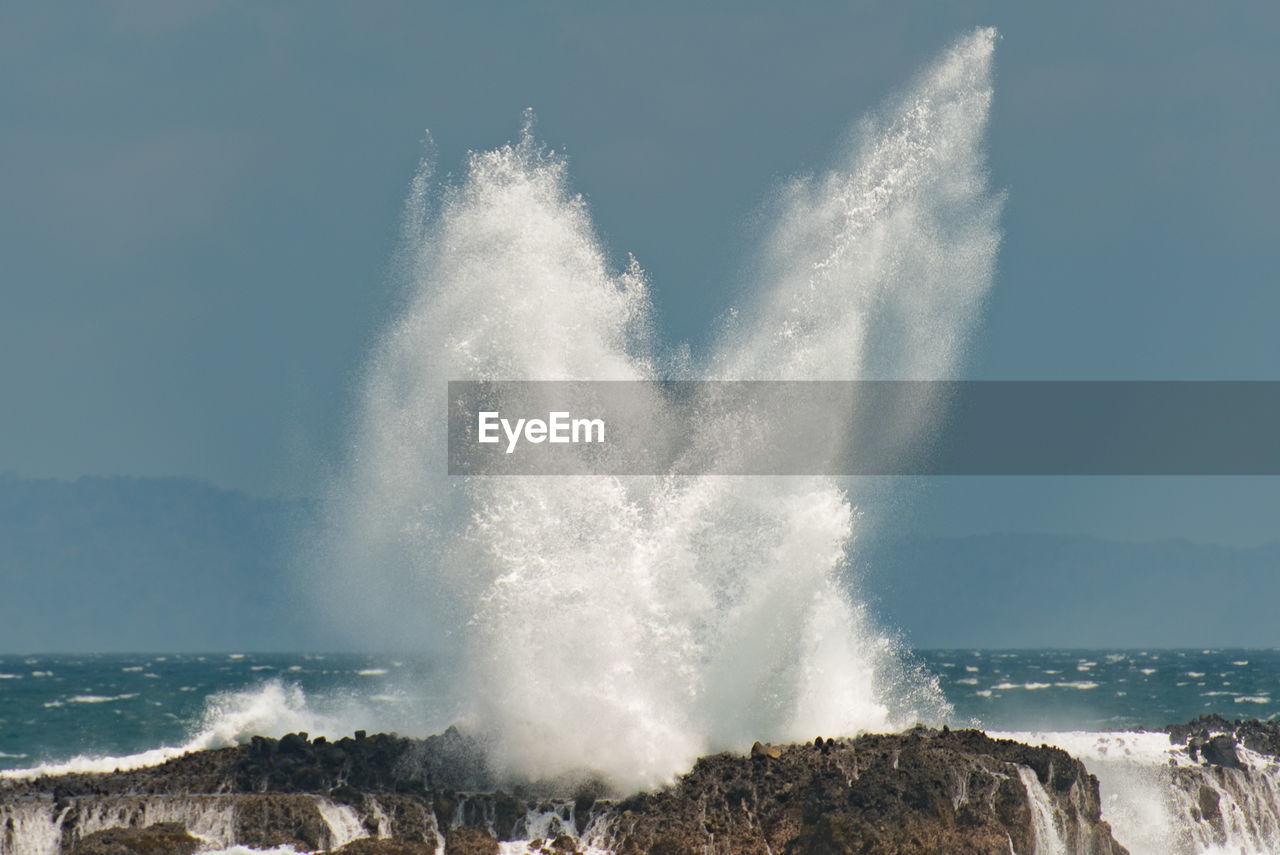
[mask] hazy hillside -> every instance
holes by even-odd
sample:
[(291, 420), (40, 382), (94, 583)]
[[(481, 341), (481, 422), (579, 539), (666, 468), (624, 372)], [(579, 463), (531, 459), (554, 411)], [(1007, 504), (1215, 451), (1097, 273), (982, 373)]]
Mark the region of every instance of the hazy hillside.
[(23, 479), (0, 474), (0, 651), (94, 651), (312, 648), (319, 636), (287, 574), (287, 541), (307, 513), (304, 503), (257, 499), (189, 479), (82, 478), (74, 482)]
[[(304, 579), (289, 573), (290, 541), (302, 531), (310, 509), (305, 502), (257, 499), (190, 479), (82, 478), (72, 483), (0, 475), (0, 651), (145, 651), (342, 649), (347, 646), (312, 610)], [(945, 538), (910, 537), (859, 545), (855, 566), (864, 573), (857, 584), (885, 625), (900, 628), (912, 644), (923, 647), (1280, 646), (1280, 543), (1248, 550), (1178, 541), (1138, 544), (1032, 533)]]
[(1125, 543), (1083, 537), (1036, 534), (993, 534), (967, 537), (901, 539), (877, 544), (858, 559), (867, 574), (862, 584), (888, 625), (902, 627), (913, 645), (923, 647), (1057, 647), (1280, 646), (1280, 542), (1249, 550), (1175, 540), (1152, 543)]

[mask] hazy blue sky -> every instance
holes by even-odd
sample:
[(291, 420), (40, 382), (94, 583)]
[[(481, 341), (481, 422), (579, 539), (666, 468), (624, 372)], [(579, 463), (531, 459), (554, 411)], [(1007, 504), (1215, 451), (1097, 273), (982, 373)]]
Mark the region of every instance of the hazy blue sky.
[[(990, 160), (993, 183), (1008, 191), (998, 282), (967, 373), (976, 378), (1280, 379), (1280, 213), (1280, 51), (1280, 7), (1270, 3), (731, 3), (186, 3), (138, 0), (108, 3), (6, 3), (0, 17), (0, 471), (74, 478), (81, 474), (192, 475), (257, 494), (312, 492), (340, 450), (353, 378), (394, 301), (385, 275), (407, 186), (430, 128), (442, 173), (458, 169), (467, 150), (493, 147), (516, 135), (525, 106), (536, 109), (540, 137), (569, 154), (571, 172), (615, 258), (633, 251), (649, 274), (665, 332), (673, 339), (697, 338), (726, 303), (755, 205), (782, 176), (822, 167), (858, 115), (875, 106), (962, 32), (981, 24), (1000, 29)], [(949, 479), (915, 495), (918, 517), (941, 529), (1066, 528), (1137, 537), (1169, 534), (1256, 543), (1272, 535), (1280, 488), (1272, 479), (1059, 480), (1054, 483)]]

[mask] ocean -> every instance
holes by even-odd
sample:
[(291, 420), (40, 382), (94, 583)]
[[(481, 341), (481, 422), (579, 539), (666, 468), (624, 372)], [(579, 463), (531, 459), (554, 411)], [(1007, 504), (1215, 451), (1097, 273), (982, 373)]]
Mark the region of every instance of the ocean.
[[(429, 660), (406, 656), (349, 654), (214, 653), (154, 655), (109, 654), (0, 656), (0, 769), (21, 770), (44, 765), (73, 768), (113, 768), (186, 750), (230, 744), (256, 734), (278, 737), (296, 729), (337, 738), (357, 730), (395, 729), (406, 735), (424, 736), (450, 722), (440, 720), (431, 696), (433, 667)], [(1150, 730), (1205, 714), (1268, 720), (1280, 716), (1280, 650), (962, 650), (917, 650), (913, 657), (938, 679), (942, 693), (953, 708), (950, 725), (1006, 732), (1121, 732)]]
[[(898, 656), (949, 705), (948, 723), (1027, 743), (1056, 745), (1079, 757), (1099, 780), (1102, 811), (1116, 838), (1134, 854), (1274, 853), (1280, 821), (1280, 769), (1274, 758), (1238, 747), (1242, 770), (1202, 769), (1159, 728), (1209, 714), (1235, 719), (1280, 717), (1280, 650), (1230, 649), (1136, 650), (958, 650), (901, 651)], [(451, 695), (444, 671), (423, 657), (384, 655), (247, 653), (0, 656), (0, 777), (22, 779), (42, 772), (109, 771), (154, 765), (184, 753), (300, 731), (336, 740), (360, 730), (426, 737), (452, 723), (440, 700)], [(60, 821), (51, 815), (9, 816), (14, 829), (0, 849), (6, 855), (55, 851)], [(216, 851), (246, 853), (221, 826), (205, 828), (201, 816), (181, 814)], [(1067, 852), (1062, 838), (1048, 819), (1037, 824), (1036, 853)], [(359, 835), (359, 824), (325, 802), (335, 841)], [(1197, 820), (1206, 788), (1214, 793), (1223, 818), (1217, 827)], [(1048, 796), (1028, 778), (1028, 795), (1043, 817), (1052, 817)], [(737, 743), (707, 742), (704, 751), (749, 749), (750, 733)], [(502, 844), (505, 852), (534, 851), (516, 842)], [(464, 730), (475, 721), (454, 715)]]
[[(957, 377), (994, 280), (1003, 193), (989, 186), (985, 157), (996, 31), (982, 27), (961, 38), (881, 110), (859, 124), (825, 173), (782, 185), (763, 213), (758, 249), (743, 257), (742, 299), (704, 348), (664, 341), (645, 271), (634, 259), (621, 269), (600, 239), (563, 158), (534, 137), (531, 113), (517, 141), (470, 155), (463, 171), (438, 176), (426, 161), (412, 180), (395, 268), (404, 308), (373, 348), (351, 428), (350, 455), (319, 504), (317, 536), (299, 538), (295, 560), (317, 622), (371, 649), (436, 650), (439, 659), (389, 655), (273, 654), (3, 656), (0, 660), (0, 765), (5, 776), (140, 767), (187, 752), (295, 732), (337, 738), (362, 730), (424, 737), (454, 723), (485, 738), (486, 759), (503, 779), (551, 781), (589, 769), (618, 793), (656, 788), (713, 751), (948, 723), (1066, 748), (1099, 777), (1103, 815), (1133, 855), (1276, 850), (1280, 826), (1280, 764), (1244, 745), (1237, 769), (1205, 768), (1154, 728), (1213, 713), (1232, 719), (1276, 716), (1280, 650), (903, 650), (873, 619), (866, 593), (849, 584), (849, 557), (865, 508), (885, 499), (879, 484), (816, 474), (797, 464), (795, 476), (455, 478), (446, 473), (448, 416), (441, 393), (450, 381), (531, 378), (654, 383), (674, 376), (765, 381)], [(733, 461), (770, 452), (777, 428), (767, 419), (699, 425), (691, 446), (709, 460)], [(11, 807), (8, 855), (56, 853), (67, 821), (51, 799)], [(1041, 855), (1065, 853), (1049, 796), (1029, 768), (1021, 772)], [(890, 458), (935, 427), (933, 409), (914, 409), (882, 427)], [(856, 422), (838, 406), (821, 433), (821, 451), (835, 460)], [(233, 842), (226, 823), (202, 836), (218, 846)], [(512, 401), (546, 414), (564, 408), (548, 401)], [(334, 840), (352, 840), (340, 816), (328, 824)]]

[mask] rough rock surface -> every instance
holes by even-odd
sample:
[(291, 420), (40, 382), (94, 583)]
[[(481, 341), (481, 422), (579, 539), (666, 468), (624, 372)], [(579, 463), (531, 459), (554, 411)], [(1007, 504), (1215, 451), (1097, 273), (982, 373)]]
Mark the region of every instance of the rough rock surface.
[[(75, 852), (91, 840), (105, 821), (133, 831), (152, 826), (157, 813), (169, 819), (184, 817), (192, 824), (188, 827), (178, 826), (179, 830), (196, 832), (201, 818), (217, 817), (225, 821), (230, 839), (239, 844), (266, 849), (288, 845), (302, 851), (316, 851), (328, 848), (335, 842), (315, 796), (300, 794), (157, 794), (135, 795), (109, 794), (68, 797), (60, 803), (46, 797), (48, 816), (58, 817), (62, 852)], [(0, 852), (7, 851), (3, 845), (5, 800), (0, 797)], [(419, 819), (426, 816), (419, 805)], [(420, 834), (418, 839), (425, 842), (426, 836)], [(390, 805), (395, 797), (385, 799)]]
[(392, 839), (381, 839), (363, 838), (351, 842), (333, 851), (334, 855), (435, 855), (435, 847), (420, 843), (409, 843)]
[(1186, 746), (1189, 754), (1193, 759), (1200, 759), (1208, 765), (1229, 768), (1240, 768), (1240, 763), (1235, 748), (1241, 745), (1247, 749), (1266, 756), (1280, 758), (1280, 721), (1263, 722), (1253, 719), (1230, 721), (1218, 715), (1203, 715), (1186, 724), (1172, 725), (1165, 728), (1172, 743)]
[(96, 832), (87, 836), (71, 851), (71, 855), (191, 855), (199, 845), (200, 841), (189, 834), (181, 823), (160, 823), (142, 828), (112, 828)]
[(991, 739), (979, 731), (934, 731), (919, 729), (902, 734), (868, 736), (789, 747), (757, 746), (749, 759), (726, 754), (702, 759), (672, 790), (633, 797), (617, 804), (616, 849), (619, 853), (692, 853), (710, 851), (729, 853), (867, 853), (873, 855), (916, 853), (1030, 853), (1036, 851), (1032, 809), (1017, 766), (1030, 767), (1060, 816), (1069, 852), (1124, 854), (1101, 819), (1097, 780), (1062, 750)]
[(1174, 725), (1165, 728), (1173, 745), (1182, 746), (1188, 758), (1197, 765), (1179, 765), (1169, 769), (1174, 801), (1198, 830), (1202, 848), (1212, 846), (1221, 851), (1275, 852), (1280, 844), (1280, 815), (1277, 811), (1276, 790), (1273, 775), (1260, 770), (1257, 758), (1242, 757), (1242, 750), (1262, 755), (1262, 766), (1275, 767), (1275, 761), (1280, 758), (1280, 721), (1229, 720), (1217, 715), (1201, 716), (1186, 724)]
[[(321, 737), (311, 741), (305, 733), (289, 734), (278, 740), (255, 736), (247, 745), (190, 753), (154, 767), (107, 774), (73, 774), (34, 779), (20, 785), (29, 792), (51, 793), (58, 799), (85, 795), (211, 793), (326, 793), (338, 787), (350, 792), (424, 792), (430, 790), (485, 791), (494, 787), (481, 744), (450, 728), (444, 734), (423, 739), (409, 739), (386, 734), (350, 737), (331, 742)], [(8, 787), (0, 783), (0, 798)]]
[[(293, 733), (279, 740), (257, 738), (245, 746), (194, 753), (153, 768), (102, 775), (71, 775), (0, 784), (0, 823), (6, 803), (41, 801), (62, 823), (63, 851), (97, 855), (129, 855), (143, 850), (82, 850), (102, 832), (80, 836), (77, 822), (106, 805), (135, 836), (162, 801), (229, 816), (235, 842), (260, 847), (290, 845), (307, 850), (330, 849), (352, 855), (411, 855), (434, 850), (441, 834), (449, 855), (496, 855), (500, 841), (540, 837), (530, 850), (569, 854), (591, 843), (623, 854), (748, 853), (907, 855), (914, 853), (1029, 855), (1036, 849), (1035, 811), (1029, 787), (1041, 807), (1048, 805), (1069, 851), (1086, 855), (1122, 855), (1100, 815), (1098, 785), (1082, 764), (1059, 749), (992, 739), (979, 731), (917, 730), (787, 746), (756, 745), (748, 756), (721, 754), (700, 759), (691, 771), (665, 790), (610, 801), (597, 783), (556, 794), (531, 783), (496, 791), (480, 745), (453, 730), (422, 741), (383, 735), (328, 741)], [(337, 809), (368, 839), (351, 840), (351, 827), (339, 835), (330, 824)]]

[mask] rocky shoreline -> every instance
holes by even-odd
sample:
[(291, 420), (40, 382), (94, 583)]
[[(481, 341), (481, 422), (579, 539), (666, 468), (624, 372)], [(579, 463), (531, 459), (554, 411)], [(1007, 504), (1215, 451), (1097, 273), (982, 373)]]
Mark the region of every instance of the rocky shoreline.
[[(979, 731), (918, 728), (904, 732), (781, 746), (756, 744), (747, 755), (721, 754), (700, 758), (690, 772), (662, 791), (612, 798), (598, 781), (565, 788), (497, 781), (484, 759), (483, 745), (453, 729), (423, 740), (361, 733), (334, 742), (300, 733), (186, 755), (158, 766), (106, 774), (71, 774), (0, 783), (0, 855), (177, 855), (234, 845), (371, 855), (614, 852), (622, 855), (700, 853), (814, 853), (1027, 855), (1052, 848), (1082, 855), (1124, 854), (1103, 814), (1097, 777), (1062, 749), (993, 738)], [(1280, 724), (1205, 718), (1166, 729), (1170, 740), (1197, 763), (1186, 772), (1187, 787), (1200, 786), (1201, 821), (1212, 821), (1216, 805), (1195, 775), (1228, 776), (1241, 768), (1240, 750), (1280, 758)]]

